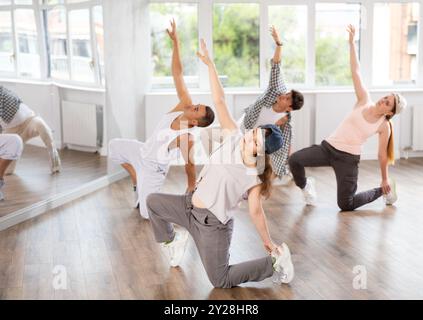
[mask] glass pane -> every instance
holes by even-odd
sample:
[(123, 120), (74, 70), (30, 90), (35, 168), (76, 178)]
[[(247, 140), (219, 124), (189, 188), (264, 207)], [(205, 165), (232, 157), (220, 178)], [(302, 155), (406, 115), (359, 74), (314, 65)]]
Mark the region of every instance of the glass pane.
[(0, 71), (10, 72), (14, 72), (14, 65), (13, 54), (14, 50), (13, 47), (12, 32), (12, 28), (11, 13), (8, 11), (0, 11)]
[(215, 61), (223, 85), (227, 87), (259, 87), (259, 5), (242, 3), (230, 4), (214, 4), (213, 13), (213, 46)]
[(16, 29), (17, 37), (17, 45), (19, 54), (18, 57), (18, 67), (19, 73), (23, 76), (36, 77), (40, 77), (40, 57), (38, 47), (38, 42), (36, 25), (34, 11), (31, 9), (17, 9), (15, 12)]
[(180, 43), (181, 58), (184, 70), (185, 81), (188, 87), (198, 87), (198, 60), (195, 53), (198, 51), (198, 13), (197, 4), (179, 3), (150, 3), (150, 10), (151, 33), (152, 53), (152, 63), (154, 67), (153, 87), (158, 88), (168, 88), (173, 87), (173, 82), (171, 70), (172, 44), (167, 34), (166, 29), (170, 26), (169, 21), (174, 17), (177, 24)]
[(417, 37), (419, 14), (419, 3), (377, 3), (374, 8), (373, 33), (373, 85), (393, 85), (403, 83), (415, 83), (417, 76), (417, 56), (418, 52)]
[(32, 0), (16, 0), (13, 2), (17, 5), (32, 5)]
[(360, 4), (332, 3), (318, 3), (316, 7), (316, 84), (324, 86), (327, 85), (339, 86), (352, 84), (349, 60), (348, 34), (346, 28), (348, 24), (352, 24), (356, 27), (358, 43), (360, 34), (359, 30), (360, 22)]
[(94, 19), (95, 31), (97, 47), (99, 61), (100, 73), (101, 82), (103, 86), (105, 85), (104, 66), (104, 38), (103, 15), (103, 10), (101, 6), (97, 6), (95, 7), (94, 8)]
[(67, 0), (68, 5), (69, 4), (76, 3), (80, 3), (90, 1), (88, 0)]
[(7, 5), (11, 5), (11, 0), (0, 0), (0, 6)]
[(89, 9), (83, 9), (81, 10), (74, 10), (69, 12), (69, 23), (72, 53), (72, 57), (71, 61), (72, 65), (72, 76), (73, 80), (85, 82), (95, 82), (94, 73), (94, 69), (91, 45)]
[(49, 45), (50, 53), (51, 73), (51, 77), (61, 79), (69, 79), (68, 54), (67, 42), (66, 29), (66, 13), (65, 9), (60, 7), (48, 11), (48, 27)]
[(39, 0), (39, 3), (43, 5), (51, 5), (64, 4), (64, 0)]
[[(280, 33), (281, 39), (287, 44), (283, 49), (283, 61), (282, 59), (284, 77), (287, 83), (305, 83), (306, 67), (307, 15), (307, 6), (303, 5), (293, 6), (280, 5), (276, 6), (269, 6), (269, 24), (276, 26)], [(269, 41), (272, 46), (272, 53), (275, 48), (275, 44), (269, 33)]]

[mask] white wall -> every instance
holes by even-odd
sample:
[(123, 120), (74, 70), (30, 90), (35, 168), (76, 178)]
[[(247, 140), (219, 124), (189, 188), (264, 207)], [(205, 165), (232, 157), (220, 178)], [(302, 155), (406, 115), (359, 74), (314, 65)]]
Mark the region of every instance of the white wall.
[[(105, 32), (105, 57), (106, 89), (107, 131), (109, 140), (115, 138), (134, 138), (143, 139), (145, 135), (145, 123), (143, 103), (144, 97), (149, 85), (149, 55), (150, 51), (148, 23), (147, 0), (126, 0), (122, 1), (106, 0), (103, 3)], [(117, 167), (110, 163), (109, 172), (115, 171)]]

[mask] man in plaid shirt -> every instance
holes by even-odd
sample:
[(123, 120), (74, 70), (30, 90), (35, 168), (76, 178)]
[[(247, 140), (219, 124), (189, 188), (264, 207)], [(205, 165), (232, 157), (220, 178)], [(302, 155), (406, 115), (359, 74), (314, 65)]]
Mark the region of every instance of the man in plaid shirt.
[(292, 135), (291, 112), (294, 110), (299, 110), (303, 107), (304, 101), (303, 95), (299, 92), (295, 90), (288, 91), (282, 77), (280, 67), (282, 55), (282, 45), (278, 32), (273, 25), (270, 30), (276, 45), (275, 53), (271, 63), (272, 64), (270, 82), (266, 91), (249, 107), (245, 111), (243, 122), (244, 129), (251, 129), (268, 124), (275, 124), (279, 126), (283, 135), (284, 143), (281, 149), (271, 155), (272, 164), (275, 175), (281, 178), (289, 173), (288, 159), (292, 142)]

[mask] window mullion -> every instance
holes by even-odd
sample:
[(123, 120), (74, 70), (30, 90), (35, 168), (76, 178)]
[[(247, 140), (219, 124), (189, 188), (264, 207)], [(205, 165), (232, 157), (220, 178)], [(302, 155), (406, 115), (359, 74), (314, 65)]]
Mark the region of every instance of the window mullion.
[(47, 63), (48, 59), (47, 42), (47, 31), (44, 27), (44, 19), (42, 13), (44, 9), (40, 9), (38, 1), (36, 2), (34, 8), (35, 12), (36, 26), (38, 43), (38, 47), (40, 59), (40, 79), (48, 79), (48, 70)]
[(268, 73), (267, 66), (267, 62), (270, 57), (270, 52), (268, 42), (268, 37), (269, 15), (269, 6), (266, 0), (260, 3), (260, 21), (259, 26), (260, 30), (259, 35), (259, 42), (260, 46), (259, 55), (259, 73), (260, 77), (259, 82), (259, 86), (263, 91), (267, 85)]
[(361, 72), (363, 79), (364, 84), (368, 87), (372, 86), (372, 73), (373, 69), (372, 64), (373, 38), (373, 3), (367, 3), (363, 2), (361, 5), (361, 23), (359, 31), (361, 35), (360, 38), (360, 58)]
[(97, 40), (95, 34), (94, 10), (94, 7), (90, 7), (89, 9), (90, 23), (90, 31), (92, 54), (92, 59), (94, 63), (92, 65), (94, 70), (93, 70), (95, 77), (95, 83), (100, 86), (101, 86), (101, 81), (99, 63), (99, 58), (97, 50), (98, 46), (97, 45)]
[(15, 9), (13, 4), (12, 3), (11, 12), (12, 31), (13, 47), (13, 56), (14, 72), (14, 76), (17, 77), (19, 76), (18, 63), (17, 64), (18, 58), (18, 45), (17, 47), (18, 42), (16, 30), (15, 19)]
[(418, 41), (417, 56), (417, 67), (418, 69), (416, 83), (417, 81), (417, 86), (422, 87), (423, 87), (423, 34), (423, 5), (421, 2), (419, 5), (418, 31), (417, 32)]
[[(200, 43), (200, 39), (204, 38), (207, 44), (209, 53), (212, 58), (213, 56), (213, 0), (203, 0), (198, 3), (198, 7), (199, 39), (199, 45)], [(210, 87), (207, 68), (204, 64), (200, 62), (199, 65), (199, 86), (201, 90), (208, 91)]]
[(310, 0), (307, 4), (307, 13), (308, 17), (307, 30), (307, 37), (306, 46), (307, 50), (306, 59), (306, 87), (314, 87), (315, 85), (316, 56), (315, 43), (315, 34), (316, 16), (316, 12), (314, 2)]
[(71, 58), (72, 52), (72, 43), (70, 35), (70, 30), (69, 11), (67, 6), (65, 6), (66, 16), (66, 30), (67, 46), (68, 54), (67, 56), (68, 66), (69, 80), (71, 81), (73, 80), (72, 63), (72, 56)]

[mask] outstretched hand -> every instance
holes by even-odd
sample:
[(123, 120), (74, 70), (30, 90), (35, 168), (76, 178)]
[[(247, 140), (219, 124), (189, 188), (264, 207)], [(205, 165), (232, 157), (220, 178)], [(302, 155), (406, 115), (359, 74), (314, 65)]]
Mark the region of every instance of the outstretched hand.
[(203, 38), (201, 40), (200, 44), (201, 50), (197, 52), (197, 56), (204, 64), (208, 65), (212, 64), (212, 61), (209, 55), (206, 43)]
[(347, 27), (347, 31), (349, 34), (349, 43), (354, 43), (355, 33), (355, 27), (353, 25), (349, 24)]
[(280, 44), (281, 42), (281, 41), (278, 30), (276, 28), (273, 24), (270, 28), (270, 32), (272, 37), (274, 40), (276, 44)]
[(167, 32), (172, 41), (176, 41), (177, 39), (177, 32), (176, 23), (174, 19), (173, 18), (170, 22), (171, 26), (171, 29), (166, 29)]

